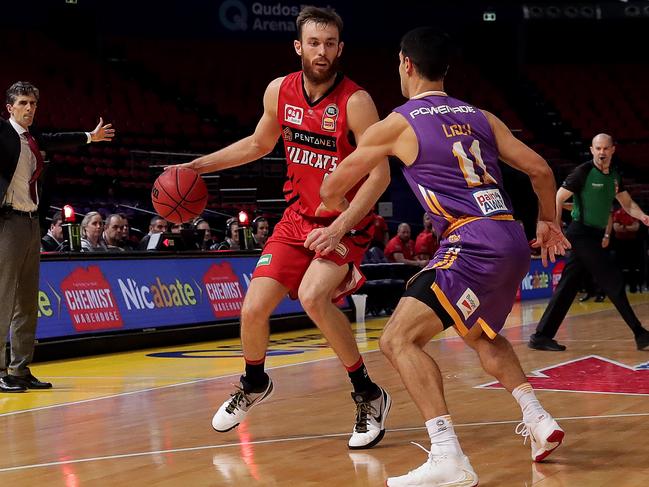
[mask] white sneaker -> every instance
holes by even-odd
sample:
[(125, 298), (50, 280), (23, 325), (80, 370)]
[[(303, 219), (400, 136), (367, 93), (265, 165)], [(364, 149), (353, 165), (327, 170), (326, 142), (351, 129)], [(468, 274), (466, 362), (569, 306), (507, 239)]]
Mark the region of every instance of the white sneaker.
[(524, 445), (527, 440), (527, 436), (531, 438), (531, 457), (535, 462), (539, 462), (543, 460), (557, 448), (558, 448), (564, 439), (565, 433), (551, 415), (544, 410), (531, 422), (522, 422), (517, 425), (515, 432), (521, 435), (525, 438)]
[(386, 419), (391, 407), (391, 398), (389, 394), (380, 387), (381, 396), (373, 400), (368, 400), (363, 394), (351, 392), (351, 395), (356, 404), (356, 419), (352, 434), (347, 445), (351, 449), (364, 449), (373, 447), (380, 442), (385, 433), (385, 425)]
[(478, 485), (478, 477), (471, 465), (468, 458), (464, 455), (455, 455), (435, 452), (426, 450), (421, 445), (414, 443), (429, 454), (428, 460), (423, 465), (403, 476), (388, 478), (386, 484), (389, 487), (474, 487)]
[(265, 390), (259, 393), (246, 393), (241, 385), (235, 385), (236, 389), (231, 395), (230, 399), (223, 403), (213, 417), (212, 422), (212, 427), (219, 432), (226, 432), (236, 427), (243, 420), (250, 409), (268, 398), (272, 395), (274, 389), (272, 380), (269, 378), (268, 384)]

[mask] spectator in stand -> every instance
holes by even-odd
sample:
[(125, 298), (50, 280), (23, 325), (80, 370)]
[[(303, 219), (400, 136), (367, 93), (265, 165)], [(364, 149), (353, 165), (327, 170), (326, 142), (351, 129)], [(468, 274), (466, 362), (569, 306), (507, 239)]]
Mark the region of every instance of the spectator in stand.
[(41, 242), (41, 252), (52, 252), (67, 251), (69, 250), (69, 246), (65, 240), (64, 237), (62, 225), (62, 213), (59, 211), (54, 214), (48, 231), (45, 236), (42, 237)]
[(226, 223), (226, 236), (224, 240), (218, 244), (215, 244), (216, 250), (240, 250), (239, 237), (239, 232), (238, 234), (239, 227), (237, 218), (233, 217), (228, 219)]
[(643, 263), (642, 254), (642, 242), (639, 236), (640, 225), (639, 221), (627, 213), (623, 208), (618, 208), (613, 215), (613, 229), (615, 233), (615, 248), (619, 263), (626, 282), (629, 286), (630, 293), (636, 293), (641, 285), (641, 268)]
[(214, 243), (212, 239), (211, 228), (209, 223), (201, 217), (197, 217), (192, 224), (194, 229), (198, 231), (204, 231), (203, 238), (202, 242), (200, 246), (200, 250), (210, 250)]
[(422, 260), (429, 261), (435, 253), (435, 252), (439, 247), (439, 243), (435, 234), (432, 228), (432, 220), (426, 211), (423, 215), (423, 230), (417, 237), (415, 241), (415, 255), (418, 260)]
[(101, 213), (94, 211), (86, 214), (81, 223), (81, 248), (82, 252), (106, 251), (107, 247), (105, 243), (102, 239), (102, 234), (104, 225)]
[(384, 253), (389, 262), (394, 262), (407, 264), (417, 266), (423, 267), (429, 262), (426, 260), (415, 259), (415, 249), (414, 242), (411, 238), (411, 230), (409, 224), (405, 223), (401, 223), (398, 227), (397, 235), (387, 242)]
[(175, 223), (171, 225), (170, 232), (174, 234), (180, 234), (182, 229), (183, 229), (183, 224), (179, 223)]
[(168, 222), (162, 217), (156, 214), (150, 221), (148, 234), (143, 237), (138, 246), (139, 250), (147, 250), (147, 248), (151, 235), (165, 232), (168, 226)]
[(103, 239), (106, 245), (108, 251), (123, 251), (127, 250), (127, 239), (128, 223), (125, 217), (120, 214), (112, 214), (107, 217), (103, 234)]
[(253, 245), (255, 249), (263, 249), (264, 246), (268, 238), (270, 232), (270, 228), (268, 220), (265, 217), (261, 216), (254, 219), (251, 224), (252, 229), (253, 233)]
[(370, 247), (377, 247), (384, 250), (390, 239), (387, 224), (384, 218), (378, 214), (376, 206), (375, 208), (374, 225), (374, 231)]

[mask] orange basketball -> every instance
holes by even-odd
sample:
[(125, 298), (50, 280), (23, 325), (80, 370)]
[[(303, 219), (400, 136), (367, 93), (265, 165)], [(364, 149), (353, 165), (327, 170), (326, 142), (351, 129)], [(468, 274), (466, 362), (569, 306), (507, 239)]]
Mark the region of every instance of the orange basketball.
[(172, 167), (161, 174), (154, 183), (151, 194), (153, 206), (158, 214), (172, 223), (183, 223), (188, 222), (201, 214), (206, 207), (208, 195), (206, 184), (198, 173), (192, 169), (181, 167)]

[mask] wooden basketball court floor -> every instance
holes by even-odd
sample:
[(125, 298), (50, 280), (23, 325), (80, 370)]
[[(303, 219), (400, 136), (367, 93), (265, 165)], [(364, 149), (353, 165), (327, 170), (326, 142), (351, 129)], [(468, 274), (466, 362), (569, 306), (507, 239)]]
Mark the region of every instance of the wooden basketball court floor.
[[(274, 397), (254, 410), (238, 428), (228, 433), (214, 433), (210, 423), (214, 411), (227, 396), (242, 369), (238, 339), (36, 364), (34, 374), (55, 384), (52, 390), (0, 395), (0, 429), (3, 439), (0, 460), (0, 486), (268, 486), (380, 486), (387, 476), (402, 474), (424, 462), (426, 454), (410, 442), (429, 445), (423, 422), (395, 372), (378, 349), (378, 339), (386, 319), (372, 319), (354, 327), (371, 376), (391, 392), (394, 402), (385, 438), (375, 449), (352, 452), (345, 446), (355, 417), (347, 375), (316, 329), (274, 334), (267, 363), (277, 388)], [(482, 371), (475, 355), (451, 331), (429, 343), (427, 350), (437, 359), (444, 376), (448, 402), (460, 440), (480, 478), (480, 486), (554, 487), (613, 486), (649, 486), (649, 368), (649, 352), (636, 351), (632, 335), (610, 303), (575, 303), (557, 338), (569, 348), (564, 352), (544, 352), (528, 350), (526, 342), (544, 308), (545, 302), (516, 304), (504, 334), (511, 340), (544, 405), (560, 422), (567, 434), (564, 444), (543, 465), (531, 462), (529, 446), (513, 431), (520, 420), (520, 410), (506, 390), (486, 386), (492, 379)], [(644, 323), (649, 326), (649, 295), (631, 295), (633, 306)]]

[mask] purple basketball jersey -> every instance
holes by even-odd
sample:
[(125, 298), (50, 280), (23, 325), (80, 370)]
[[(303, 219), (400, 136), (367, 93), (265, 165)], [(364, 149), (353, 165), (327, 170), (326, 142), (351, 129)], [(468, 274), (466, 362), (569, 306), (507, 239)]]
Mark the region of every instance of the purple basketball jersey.
[(419, 147), (418, 156), (412, 165), (402, 167), (405, 177), (424, 208), (431, 216), (435, 230), (440, 239), (440, 247), (423, 272), (435, 270), (435, 283), (432, 288), (442, 305), (450, 315), (459, 333), (464, 336), (476, 323), (492, 339), (502, 328), (514, 302), (516, 291), (529, 266), (530, 253), (527, 241), (520, 225), (513, 221), (511, 202), (503, 188), (495, 137), (486, 117), (479, 109), (459, 100), (446, 96), (432, 95), (409, 101), (394, 110), (407, 120), (417, 136)]
[(440, 236), (455, 222), (466, 217), (487, 217), (512, 214), (510, 201), (502, 186), (502, 176), (498, 164), (498, 155), (495, 139), (487, 118), (479, 109), (459, 100), (446, 96), (433, 95), (411, 100), (394, 110), (406, 118), (416, 134), (419, 144), (418, 157), (412, 165), (402, 167), (406, 179), (422, 205), (431, 216), (436, 233)]

